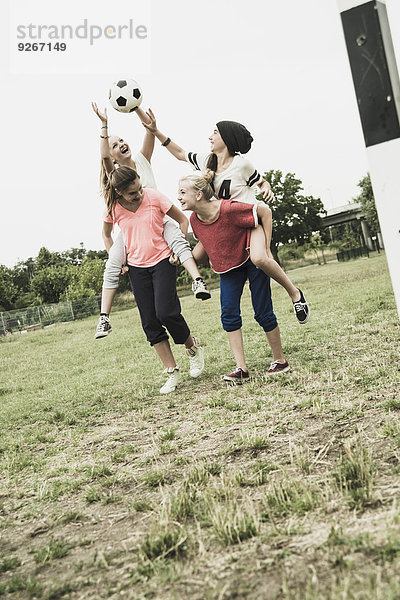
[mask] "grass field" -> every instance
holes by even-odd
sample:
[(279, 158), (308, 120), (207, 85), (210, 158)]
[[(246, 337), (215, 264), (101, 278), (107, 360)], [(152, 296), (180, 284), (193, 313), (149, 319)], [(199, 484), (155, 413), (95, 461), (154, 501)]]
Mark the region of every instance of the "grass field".
[(180, 346), (175, 353), (185, 377), (179, 392), (164, 397), (157, 394), (164, 377), (154, 352), (144, 339), (136, 309), (112, 315), (113, 333), (103, 340), (93, 340), (97, 317), (1, 340), (0, 421), (0, 597), (58, 599), (126, 599), (261, 600), (394, 600), (400, 598), (400, 415), (399, 324), (384, 255), (340, 264), (334, 263), (292, 271), (292, 279), (305, 290), (313, 313), (307, 326), (298, 325), (283, 290), (273, 284), (274, 303), (291, 372), (266, 382), (263, 375), (270, 361), (264, 335), (253, 320), (248, 289), (243, 298), (244, 335), (252, 381), (240, 387), (226, 387), (219, 378), (234, 366), (220, 322), (218, 290), (210, 301), (201, 303), (188, 296), (182, 299), (183, 313), (206, 349), (207, 370), (199, 380), (190, 380), (185, 353)]

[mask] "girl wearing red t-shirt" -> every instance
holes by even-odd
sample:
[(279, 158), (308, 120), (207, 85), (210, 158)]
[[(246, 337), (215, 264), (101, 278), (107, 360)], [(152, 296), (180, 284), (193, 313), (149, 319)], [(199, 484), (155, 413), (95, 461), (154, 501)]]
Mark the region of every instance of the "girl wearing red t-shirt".
[(110, 172), (105, 191), (107, 209), (104, 216), (103, 235), (107, 249), (111, 246), (113, 224), (118, 223), (127, 252), (127, 260), (131, 285), (139, 311), (143, 329), (149, 342), (154, 347), (164, 366), (168, 377), (159, 393), (168, 393), (174, 391), (180, 382), (180, 372), (171, 350), (166, 328), (176, 344), (184, 344), (190, 361), (190, 376), (197, 377), (204, 371), (204, 352), (197, 339), (192, 337), (187, 324), (181, 313), (180, 303), (176, 290), (176, 268), (169, 263), (171, 251), (163, 236), (163, 220), (166, 214), (176, 221), (185, 236), (187, 235), (188, 221), (184, 214), (165, 196), (156, 190), (142, 187), (140, 177), (131, 167), (122, 166)]
[(236, 363), (236, 367), (233, 372), (224, 376), (223, 380), (241, 383), (249, 380), (249, 373), (246, 366), (241, 327), (240, 302), (245, 282), (249, 280), (252, 301), (255, 319), (264, 330), (273, 355), (273, 361), (265, 374), (272, 375), (283, 373), (289, 370), (289, 366), (283, 354), (279, 329), (272, 303), (269, 277), (252, 263), (249, 256), (251, 232), (262, 229), (258, 222), (258, 216), (262, 213), (259, 206), (238, 201), (217, 199), (210, 184), (214, 174), (209, 171), (203, 174), (194, 174), (183, 177), (179, 182), (178, 197), (183, 210), (193, 210), (190, 221), (194, 234), (199, 241), (193, 252), (194, 256), (206, 253), (214, 271), (220, 275), (221, 322), (228, 338)]

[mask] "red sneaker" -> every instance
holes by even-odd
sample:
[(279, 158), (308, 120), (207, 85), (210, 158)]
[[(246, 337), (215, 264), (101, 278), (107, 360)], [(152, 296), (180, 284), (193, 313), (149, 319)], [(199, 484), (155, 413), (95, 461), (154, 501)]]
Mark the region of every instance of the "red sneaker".
[(243, 368), (237, 367), (233, 372), (228, 375), (223, 376), (223, 380), (226, 381), (232, 382), (236, 384), (241, 384), (249, 381), (250, 379), (249, 372), (242, 369)]
[(283, 363), (277, 362), (279, 361), (275, 361), (271, 363), (266, 375), (274, 375), (284, 373), (290, 370), (290, 368), (288, 362), (286, 361)]

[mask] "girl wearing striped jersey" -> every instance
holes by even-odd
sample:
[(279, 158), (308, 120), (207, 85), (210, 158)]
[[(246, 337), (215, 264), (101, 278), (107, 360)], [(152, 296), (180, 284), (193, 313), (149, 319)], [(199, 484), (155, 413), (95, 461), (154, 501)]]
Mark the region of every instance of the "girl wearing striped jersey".
[(259, 268), (285, 288), (293, 303), (294, 311), (299, 322), (303, 324), (308, 321), (310, 312), (308, 305), (301, 290), (294, 285), (280, 266), (273, 258), (270, 251), (270, 243), (272, 231), (272, 213), (268, 206), (262, 201), (258, 202), (255, 197), (257, 187), (264, 200), (273, 200), (273, 194), (269, 184), (243, 155), (250, 150), (253, 139), (249, 132), (242, 124), (232, 121), (219, 121), (209, 139), (211, 146), (211, 154), (205, 155), (192, 152), (187, 152), (158, 130), (155, 117), (150, 108), (147, 113), (148, 119), (147, 123), (143, 123), (144, 127), (153, 134), (172, 155), (179, 160), (189, 162), (196, 170), (204, 172), (208, 168), (214, 173), (212, 185), (216, 195), (219, 199), (245, 202), (258, 205), (260, 222), (263, 228), (254, 229), (251, 234), (250, 245), (250, 257), (253, 264)]
[[(107, 185), (109, 173), (113, 171), (116, 165), (123, 166), (129, 166), (138, 172), (143, 186), (156, 189), (156, 184), (152, 168), (150, 163), (154, 147), (154, 136), (147, 131), (140, 152), (133, 158), (129, 145), (121, 138), (117, 136), (109, 136), (107, 112), (101, 113), (95, 102), (91, 106), (102, 123), (101, 132), (101, 181), (103, 194)], [(95, 335), (96, 340), (106, 336), (112, 331), (109, 316), (119, 283), (119, 276), (127, 271), (126, 262), (126, 251), (121, 234), (119, 234), (108, 249), (109, 253), (103, 280), (101, 311)], [(189, 244), (180, 230), (171, 219), (165, 218), (164, 223), (164, 238), (174, 253), (180, 257), (180, 261), (189, 273), (193, 279), (192, 289), (196, 297), (203, 300), (210, 298), (210, 294), (204, 282), (193, 258)], [(136, 111), (141, 120), (146, 120), (146, 115), (139, 107)]]

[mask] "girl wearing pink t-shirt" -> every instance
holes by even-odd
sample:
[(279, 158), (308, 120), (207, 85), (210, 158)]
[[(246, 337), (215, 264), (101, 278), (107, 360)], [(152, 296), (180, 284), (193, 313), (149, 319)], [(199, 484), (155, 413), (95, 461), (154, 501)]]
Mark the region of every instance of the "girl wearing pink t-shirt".
[[(143, 187), (148, 187), (156, 189), (156, 183), (152, 169), (151, 162), (154, 146), (154, 136), (147, 131), (141, 149), (134, 157), (128, 144), (120, 136), (109, 136), (107, 110), (101, 112), (95, 103), (92, 103), (93, 110), (101, 122), (100, 146), (101, 154), (101, 182), (103, 191), (107, 182), (108, 174), (118, 165), (130, 166), (140, 175)], [(120, 274), (124, 274), (126, 270), (126, 252), (119, 234), (115, 239), (108, 257), (104, 274), (100, 317), (96, 330), (95, 338), (100, 339), (108, 335), (112, 330), (109, 316), (119, 283)], [(163, 235), (167, 243), (193, 279), (192, 288), (195, 297), (203, 300), (210, 298), (210, 294), (193, 258), (189, 244), (173, 221), (165, 218)], [(135, 112), (142, 121), (146, 119), (146, 115), (140, 107)]]
[(192, 336), (185, 320), (181, 314), (181, 306), (176, 290), (176, 269), (169, 261), (171, 251), (163, 236), (163, 220), (166, 214), (177, 222), (183, 234), (187, 235), (188, 221), (184, 214), (165, 196), (158, 191), (150, 188), (143, 188), (138, 174), (131, 167), (121, 166), (110, 173), (105, 192), (107, 209), (104, 216), (103, 236), (107, 250), (112, 246), (112, 231), (114, 223), (119, 225), (127, 252), (127, 261), (132, 290), (138, 307), (143, 329), (149, 342), (154, 347), (164, 366), (168, 377), (160, 392), (164, 394), (174, 391), (180, 382), (180, 372), (171, 350), (166, 328), (176, 344), (184, 344), (190, 361), (190, 376), (197, 377), (204, 371), (204, 352), (197, 339)]

